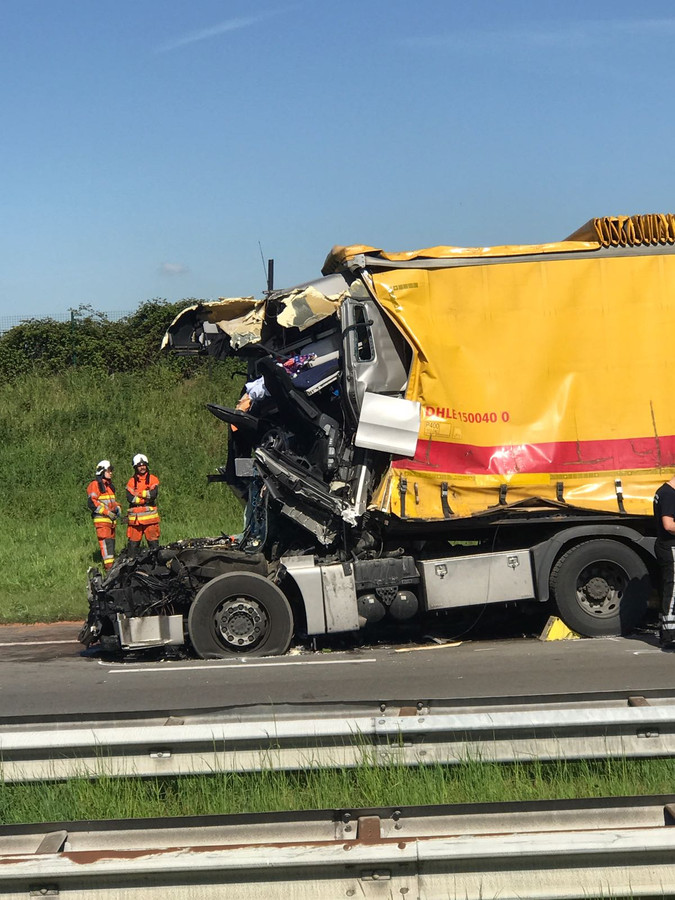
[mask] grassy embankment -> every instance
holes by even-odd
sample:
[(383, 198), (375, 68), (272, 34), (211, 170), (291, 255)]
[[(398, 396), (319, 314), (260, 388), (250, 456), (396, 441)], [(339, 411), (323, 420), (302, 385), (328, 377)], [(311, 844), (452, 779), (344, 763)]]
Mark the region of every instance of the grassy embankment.
[(664, 794), (674, 792), (672, 760), (617, 760), (505, 764), (470, 762), (454, 766), (432, 766), (413, 768), (395, 765), (379, 768), (369, 764), (367, 752), (361, 765), (351, 770), (311, 770), (300, 772), (265, 771), (257, 774), (228, 774), (141, 779), (77, 778), (64, 783), (0, 784), (0, 823), (50, 822), (89, 819), (135, 818), (355, 807), (421, 805), (554, 799), (572, 799)]
[[(226, 426), (204, 409), (207, 402), (234, 406), (243, 380), (229, 365), (213, 363), (209, 372), (186, 380), (161, 361), (143, 374), (106, 376), (75, 368), (55, 377), (25, 376), (0, 388), (0, 619), (1, 623), (78, 620), (86, 616), (86, 570), (93, 564), (100, 564), (100, 555), (86, 501), (86, 489), (99, 459), (110, 458), (115, 466), (115, 482), (118, 498), (123, 497), (126, 482), (133, 472), (130, 459), (135, 452), (145, 452), (161, 482), (160, 499), (163, 544), (185, 537), (210, 536), (238, 531), (242, 523), (241, 508), (229, 489), (221, 484), (207, 485), (206, 476), (226, 461)], [(117, 550), (126, 544), (125, 527), (118, 527)]]

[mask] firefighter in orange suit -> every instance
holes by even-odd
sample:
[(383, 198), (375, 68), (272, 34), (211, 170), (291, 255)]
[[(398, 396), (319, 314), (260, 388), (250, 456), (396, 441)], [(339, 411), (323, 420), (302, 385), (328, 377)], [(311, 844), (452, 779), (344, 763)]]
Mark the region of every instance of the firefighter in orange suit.
[(94, 480), (87, 486), (87, 501), (92, 517), (99, 544), (104, 567), (107, 571), (112, 567), (114, 559), (116, 524), (121, 515), (121, 507), (116, 499), (114, 486), (112, 482), (113, 468), (109, 460), (105, 459), (98, 463)]
[(153, 549), (159, 547), (160, 527), (160, 520), (157, 508), (157, 498), (159, 483), (158, 478), (149, 471), (148, 459), (145, 455), (139, 453), (134, 456), (132, 462), (134, 474), (129, 480), (126, 487), (126, 495), (129, 506), (128, 512), (127, 549), (131, 555), (136, 555), (140, 547), (141, 541), (145, 537), (149, 548)]

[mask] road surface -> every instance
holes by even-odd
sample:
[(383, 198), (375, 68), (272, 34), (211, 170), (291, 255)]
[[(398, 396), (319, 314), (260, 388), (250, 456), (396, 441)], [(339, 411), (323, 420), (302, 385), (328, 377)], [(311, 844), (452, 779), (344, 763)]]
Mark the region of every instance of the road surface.
[(559, 695), (583, 691), (626, 691), (634, 693), (675, 688), (675, 653), (661, 651), (651, 632), (628, 637), (544, 642), (530, 636), (448, 641), (442, 644), (426, 638), (400, 645), (375, 645), (321, 652), (297, 651), (285, 657), (243, 660), (160, 660), (144, 657), (122, 661), (103, 658), (99, 650), (86, 650), (75, 640), (81, 623), (0, 627), (0, 719), (44, 717), (69, 718), (86, 723), (88, 716), (144, 711), (183, 712), (246, 705), (309, 702), (446, 700), (488, 697), (524, 697), (541, 694)]

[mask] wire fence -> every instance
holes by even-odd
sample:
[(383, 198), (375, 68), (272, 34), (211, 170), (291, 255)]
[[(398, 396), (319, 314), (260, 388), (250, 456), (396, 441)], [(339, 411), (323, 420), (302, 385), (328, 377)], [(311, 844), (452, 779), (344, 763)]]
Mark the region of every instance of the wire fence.
[(103, 316), (111, 321), (118, 321), (133, 314), (133, 311), (96, 311), (89, 309), (84, 310), (73, 310), (66, 313), (46, 313), (38, 315), (8, 316), (0, 316), (0, 336), (14, 328), (28, 321), (50, 319), (57, 322), (76, 322), (84, 316), (90, 315), (99, 316)]

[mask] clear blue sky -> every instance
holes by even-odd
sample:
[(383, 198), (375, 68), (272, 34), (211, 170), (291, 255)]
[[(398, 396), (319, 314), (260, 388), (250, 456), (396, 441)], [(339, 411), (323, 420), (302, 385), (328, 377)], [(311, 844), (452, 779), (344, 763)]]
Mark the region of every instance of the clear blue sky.
[(61, 314), (84, 303), (103, 311), (132, 310), (146, 299), (259, 295), (265, 285), (260, 249), (276, 259), (276, 287), (289, 286), (317, 276), (327, 251), (336, 243), (365, 243), (396, 251), (446, 243), (465, 246), (561, 239), (594, 215), (675, 212), (675, 115), (675, 6), (670, 2), (511, 0), (244, 0), (0, 0), (0, 215), (0, 316)]

